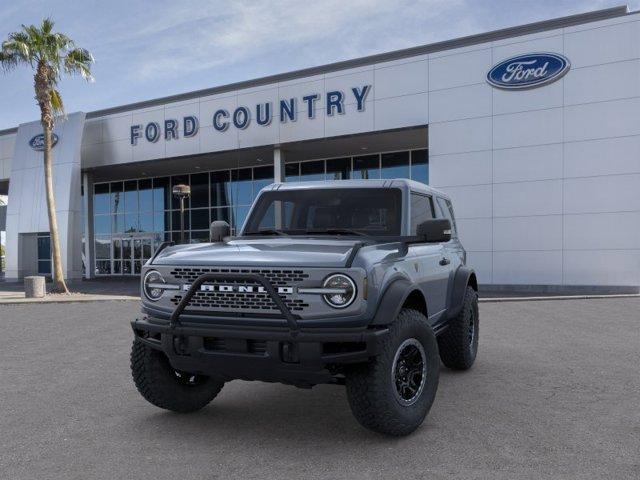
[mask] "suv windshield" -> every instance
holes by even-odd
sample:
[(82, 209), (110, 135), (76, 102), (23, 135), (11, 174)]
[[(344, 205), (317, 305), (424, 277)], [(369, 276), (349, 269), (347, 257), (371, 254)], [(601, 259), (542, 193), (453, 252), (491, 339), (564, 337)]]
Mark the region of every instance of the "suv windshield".
[(260, 196), (246, 224), (243, 235), (357, 235), (380, 236), (399, 236), (401, 232), (401, 206), (402, 198), (400, 188), (338, 188), (336, 189), (321, 189), (270, 191)]

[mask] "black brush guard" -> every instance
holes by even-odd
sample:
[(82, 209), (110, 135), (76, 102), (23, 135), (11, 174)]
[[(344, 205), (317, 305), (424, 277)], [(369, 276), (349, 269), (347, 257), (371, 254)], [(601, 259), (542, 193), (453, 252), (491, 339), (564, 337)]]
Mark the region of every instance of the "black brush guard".
[(289, 328), (291, 337), (294, 338), (299, 334), (299, 327), (294, 315), (291, 312), (272, 284), (262, 275), (251, 273), (204, 273), (195, 280), (170, 316), (170, 329), (174, 330), (177, 327), (181, 326), (180, 317), (186, 309), (192, 298), (200, 289), (204, 283), (214, 281), (239, 281), (254, 282), (260, 284), (280, 311)]

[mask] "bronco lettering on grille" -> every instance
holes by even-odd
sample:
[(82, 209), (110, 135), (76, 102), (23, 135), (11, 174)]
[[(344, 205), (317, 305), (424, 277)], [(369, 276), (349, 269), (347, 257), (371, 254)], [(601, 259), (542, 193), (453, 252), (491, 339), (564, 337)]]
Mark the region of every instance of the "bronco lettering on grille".
[[(199, 291), (208, 292), (233, 293), (267, 293), (264, 287), (260, 286), (232, 284), (217, 284), (213, 285), (209, 284), (202, 284)], [(294, 288), (287, 286), (280, 286), (275, 288), (278, 294), (283, 294), (285, 295), (294, 293)], [(182, 288), (185, 292), (192, 286), (189, 284), (184, 284)]]

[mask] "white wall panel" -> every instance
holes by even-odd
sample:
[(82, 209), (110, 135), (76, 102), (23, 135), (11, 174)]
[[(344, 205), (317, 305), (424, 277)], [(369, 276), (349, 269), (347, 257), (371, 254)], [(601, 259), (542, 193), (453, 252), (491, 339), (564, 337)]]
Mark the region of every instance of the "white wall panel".
[(489, 150), (492, 148), (492, 140), (491, 136), (492, 126), (492, 121), (491, 117), (484, 117), (480, 118), (470, 119), (439, 123), (433, 123), (429, 124), (429, 134), (430, 154), (435, 155), (476, 151)]
[(568, 285), (598, 285), (621, 286), (635, 286), (640, 285), (640, 250), (586, 250), (576, 251), (566, 250), (564, 254), (564, 283)]
[(507, 182), (528, 181), (562, 178), (563, 174), (563, 144), (554, 144), (515, 148), (493, 150), (493, 180), (497, 183)]
[(345, 114), (335, 114), (332, 116), (327, 116), (324, 121), (325, 125), (325, 136), (335, 136), (367, 132), (374, 130), (374, 112), (372, 106), (373, 100), (366, 102), (364, 111), (358, 112), (356, 103), (349, 103), (344, 106)]
[(493, 232), (494, 238), (493, 245), (494, 251), (540, 250), (561, 250), (563, 245), (563, 226), (562, 215), (549, 215), (547, 216), (537, 216), (498, 218), (493, 218)]
[[(365, 85), (374, 85), (374, 71), (372, 65), (363, 70), (348, 74), (340, 74), (332, 77), (330, 74), (325, 75), (325, 91), (324, 93), (337, 90), (343, 92), (345, 105), (355, 105), (357, 101), (351, 89), (355, 87), (361, 88)], [(373, 100), (376, 92), (370, 92), (367, 96), (367, 100)]]
[(591, 65), (601, 64), (618, 61), (640, 58), (640, 30), (637, 21), (616, 25), (590, 29), (574, 33), (566, 33), (564, 40), (565, 55), (571, 60), (572, 65), (576, 68)]
[(429, 160), (429, 179), (430, 185), (438, 188), (446, 186), (472, 185), (492, 183), (492, 150), (473, 152), (459, 154), (437, 155), (430, 155)]
[(238, 130), (238, 140), (240, 148), (244, 148), (257, 146), (278, 144), (280, 141), (280, 132), (279, 117), (275, 117), (270, 124), (264, 126), (260, 125), (253, 119), (248, 127), (243, 130)]
[(429, 120), (431, 123), (486, 116), (492, 115), (492, 88), (487, 84), (472, 85), (430, 92), (429, 97)]
[(561, 108), (493, 116), (493, 144), (495, 149), (555, 143), (562, 142), (562, 125), (563, 113)]
[(104, 165), (120, 163), (128, 163), (133, 161), (133, 149), (128, 138), (121, 140), (105, 143), (103, 144), (102, 159), (104, 161)]
[[(230, 116), (228, 120), (231, 120), (231, 116), (238, 105), (237, 96), (235, 95), (222, 94), (205, 97), (200, 100), (200, 119), (199, 117), (200, 128), (213, 126), (213, 114), (220, 109), (226, 110)], [(234, 131), (237, 137), (237, 131), (235, 128), (229, 127), (228, 132)]]
[(635, 135), (640, 134), (640, 98), (628, 99), (572, 106), (565, 107), (564, 120), (564, 129), (565, 141), (577, 141), (601, 138)]
[(324, 108), (319, 106), (316, 110), (315, 119), (310, 119), (305, 115), (299, 115), (297, 122), (290, 122), (280, 123), (279, 118), (273, 121), (278, 124), (280, 141), (284, 143), (297, 140), (303, 140), (322, 137), (325, 135), (325, 127)]
[(6, 165), (9, 163), (9, 159), (0, 158), (0, 179), (8, 179), (10, 173)]
[(103, 128), (102, 138), (104, 142), (120, 140), (124, 139), (129, 140), (130, 138), (130, 130), (132, 123), (132, 112), (128, 113), (104, 117), (102, 122)]
[(479, 251), (490, 252), (493, 250), (493, 235), (492, 220), (489, 218), (461, 218), (456, 220), (456, 224), (458, 229), (458, 235), (465, 248), (470, 251), (481, 252)]
[(505, 217), (562, 214), (562, 180), (545, 180), (543, 181), (494, 184), (493, 189), (493, 212), (495, 217)]
[(428, 60), (423, 61), (399, 64), (390, 67), (378, 68), (374, 71), (375, 85), (375, 98), (378, 99), (428, 92)]
[(640, 249), (640, 211), (634, 212), (606, 213), (593, 214), (564, 215), (564, 248), (570, 250), (589, 249), (594, 250), (621, 249)]
[(640, 174), (633, 174), (629, 175), (614, 175), (597, 177), (566, 179), (564, 185), (564, 210), (566, 214), (577, 213), (587, 213), (633, 211), (640, 210)]
[(428, 97), (426, 93), (418, 94), (376, 100), (374, 104), (374, 118), (375, 130), (384, 130), (411, 126), (426, 125), (428, 122)]
[(640, 173), (640, 136), (623, 137), (564, 143), (564, 176), (569, 177), (581, 177), (603, 175), (633, 173)]
[(85, 125), (82, 138), (82, 145), (102, 143), (103, 139), (103, 119), (94, 119), (86, 122)]
[(237, 149), (239, 144), (238, 137), (238, 130), (234, 128), (230, 128), (224, 132), (220, 132), (214, 129), (212, 125), (203, 127), (201, 124), (199, 134), (201, 150), (205, 152), (210, 151), (222, 151), (226, 150)]
[(476, 185), (474, 186), (442, 187), (441, 190), (450, 196), (454, 205), (455, 213), (457, 219), (470, 218), (478, 218), (483, 217), (490, 218), (492, 215), (492, 185)]
[[(297, 98), (296, 105), (298, 112), (307, 112), (307, 103), (302, 101), (302, 97), (313, 94), (318, 94), (319, 98), (314, 103), (314, 107), (324, 109), (326, 98), (324, 94), (324, 75), (309, 77), (303, 80), (299, 79), (294, 81), (281, 82), (278, 86), (278, 95), (279, 99)], [(279, 101), (273, 104), (274, 113), (279, 114)], [(366, 98), (373, 97), (371, 91)]]
[(481, 252), (467, 251), (467, 264), (475, 270), (479, 284), (488, 284), (493, 283), (493, 252)]
[(493, 283), (498, 284), (526, 284), (539, 285), (562, 284), (562, 251), (517, 251), (515, 252), (494, 252), (493, 257)]
[(430, 58), (429, 63), (429, 89), (430, 91), (480, 83), (484, 83), (486, 73), (491, 66), (492, 61), (491, 54), (491, 49), (487, 48), (486, 49), (471, 51), (464, 53), (453, 54), (436, 58)]
[(564, 93), (564, 101), (566, 105), (613, 100), (640, 96), (640, 60), (632, 60), (619, 62), (574, 69), (569, 72), (564, 79), (565, 84)]
[(493, 111), (494, 115), (498, 115), (508, 113), (514, 113), (535, 110), (540, 110), (563, 106), (563, 86), (564, 78), (557, 81), (542, 88), (527, 89), (518, 91), (514, 91), (495, 89), (493, 91)]

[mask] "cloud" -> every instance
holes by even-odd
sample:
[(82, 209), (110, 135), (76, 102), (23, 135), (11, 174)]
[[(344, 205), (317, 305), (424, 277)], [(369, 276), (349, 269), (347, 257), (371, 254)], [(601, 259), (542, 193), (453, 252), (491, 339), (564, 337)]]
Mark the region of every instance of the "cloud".
[[(291, 0), (275, 0), (270, 2), (193, 2), (175, 4), (170, 15), (153, 14), (140, 29), (126, 33), (114, 41), (128, 45), (129, 63), (135, 67), (132, 71), (132, 80), (142, 81), (161, 76), (168, 77), (235, 64), (269, 55), (277, 55), (295, 48), (304, 50), (309, 55), (309, 64), (317, 64), (316, 58), (332, 61), (415, 45), (417, 36), (423, 43), (443, 35), (423, 28), (434, 20), (460, 10), (466, 2), (460, 0), (431, 0), (391, 2), (384, 0), (332, 0), (302, 3)], [(458, 35), (479, 28), (469, 16), (456, 27)]]

